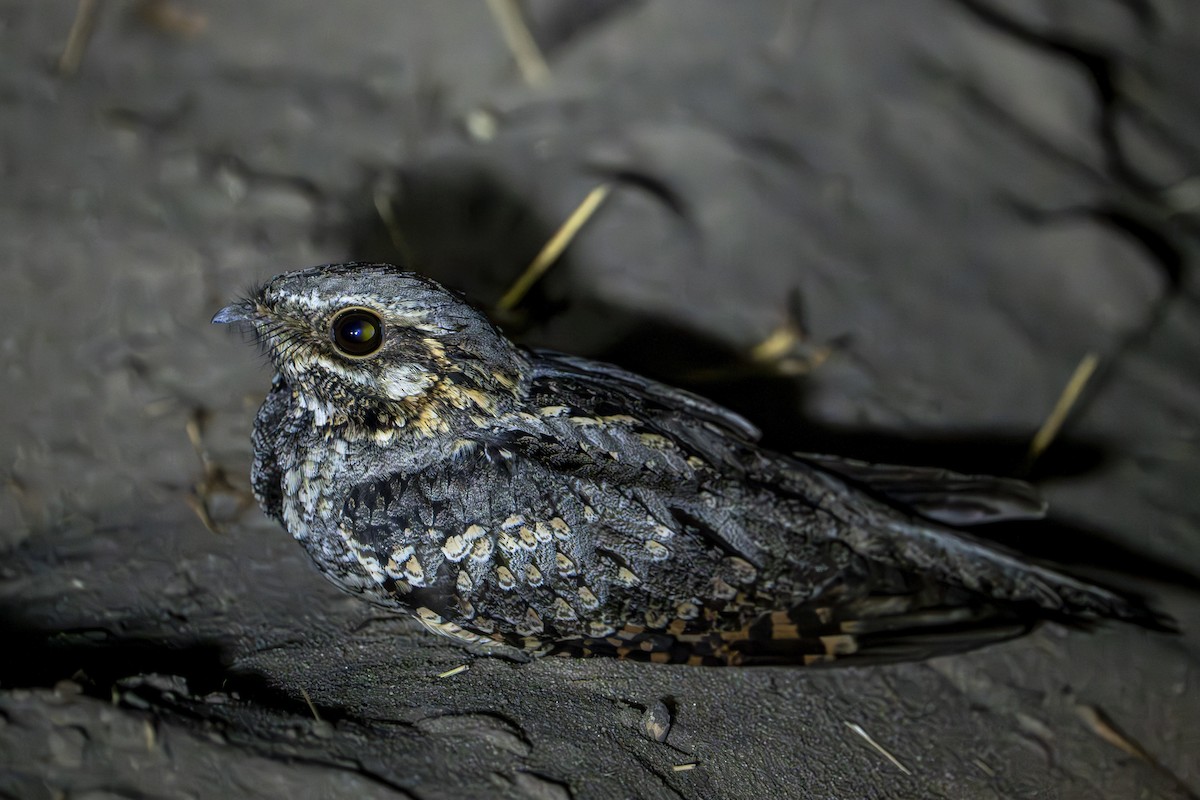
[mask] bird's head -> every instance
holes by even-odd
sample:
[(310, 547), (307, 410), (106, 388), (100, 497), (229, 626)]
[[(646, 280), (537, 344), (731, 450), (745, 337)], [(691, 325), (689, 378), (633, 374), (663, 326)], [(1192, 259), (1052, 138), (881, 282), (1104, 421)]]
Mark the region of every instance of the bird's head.
[(213, 323), (247, 323), (301, 404), (313, 411), (319, 424), (352, 422), (391, 425), (416, 424), (443, 430), (456, 413), (474, 415), (491, 413), (515, 395), (524, 371), (524, 356), (478, 311), (430, 279), (385, 264), (351, 263), (322, 266), (281, 274), (215, 314)]

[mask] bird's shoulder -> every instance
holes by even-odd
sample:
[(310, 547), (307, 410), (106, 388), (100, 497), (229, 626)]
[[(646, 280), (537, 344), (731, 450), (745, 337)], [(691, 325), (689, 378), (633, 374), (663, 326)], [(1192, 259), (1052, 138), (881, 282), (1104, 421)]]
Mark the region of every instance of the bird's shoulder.
[(703, 397), (646, 378), (613, 365), (545, 350), (531, 351), (522, 409), (491, 430), (482, 432), (485, 439), (525, 458), (533, 458), (559, 471), (580, 472), (618, 483), (651, 484), (664, 479), (689, 482), (731, 470), (736, 473), (747, 464), (746, 455), (757, 451), (758, 430), (743, 417)]
[(639, 412), (660, 422), (670, 420), (685, 425), (703, 426), (735, 440), (754, 442), (760, 437), (760, 432), (751, 422), (735, 412), (708, 399), (682, 389), (658, 382), (608, 363), (542, 349), (529, 350), (531, 367), (529, 395), (536, 400), (569, 402), (586, 409), (620, 408), (628, 412)]

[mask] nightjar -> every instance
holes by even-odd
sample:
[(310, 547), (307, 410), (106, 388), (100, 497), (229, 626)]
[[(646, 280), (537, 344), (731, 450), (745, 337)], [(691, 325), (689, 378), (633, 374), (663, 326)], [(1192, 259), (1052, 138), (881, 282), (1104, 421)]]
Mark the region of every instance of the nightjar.
[(1157, 626), (1166, 622), (1135, 601), (1025, 560), (959, 530), (965, 524), (1042, 515), (1043, 504), (1031, 487), (1016, 481), (764, 450), (751, 423), (708, 400), (600, 362), (513, 345), (483, 314), (428, 278), (380, 264), (348, 263), (284, 273), (219, 312), (212, 321), (248, 323), (277, 370), (254, 426), (252, 485), (260, 505), (301, 543), (321, 571), (341, 588), (372, 602), (413, 615), (433, 631), (516, 657), (554, 653), (717, 665), (860, 663), (920, 658), (967, 649), (1019, 635), (1044, 618), (1079, 623), (1104, 616)]

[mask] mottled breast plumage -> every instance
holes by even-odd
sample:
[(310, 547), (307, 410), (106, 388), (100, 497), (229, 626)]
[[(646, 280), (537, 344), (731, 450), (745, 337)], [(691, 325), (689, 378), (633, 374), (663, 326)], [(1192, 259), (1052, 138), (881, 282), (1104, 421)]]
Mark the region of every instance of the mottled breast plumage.
[(704, 664), (758, 664), (886, 661), (956, 651), (1016, 635), (1041, 618), (1117, 617), (1156, 625), (1162, 620), (1126, 597), (1027, 562), (944, 525), (1039, 515), (1043, 505), (1028, 486), (1012, 481), (819, 457), (785, 456), (762, 450), (750, 422), (704, 399), (595, 361), (514, 346), (480, 313), (436, 283), (386, 265), (352, 263), (283, 274), (218, 314), (213, 321), (251, 324), (278, 371), (254, 429), (253, 489), (263, 508), (302, 543), (320, 570), (345, 590), (413, 615), (429, 628), (478, 646), (511, 654), (603, 655)]

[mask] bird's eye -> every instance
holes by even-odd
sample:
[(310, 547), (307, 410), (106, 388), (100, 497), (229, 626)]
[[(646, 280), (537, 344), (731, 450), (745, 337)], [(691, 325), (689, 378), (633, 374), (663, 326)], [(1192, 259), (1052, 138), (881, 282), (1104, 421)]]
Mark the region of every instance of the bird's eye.
[(382, 345), (384, 328), (383, 323), (378, 314), (366, 308), (350, 308), (342, 311), (334, 319), (331, 326), (331, 338), (338, 350), (345, 355), (357, 358), (367, 357), (379, 350)]

